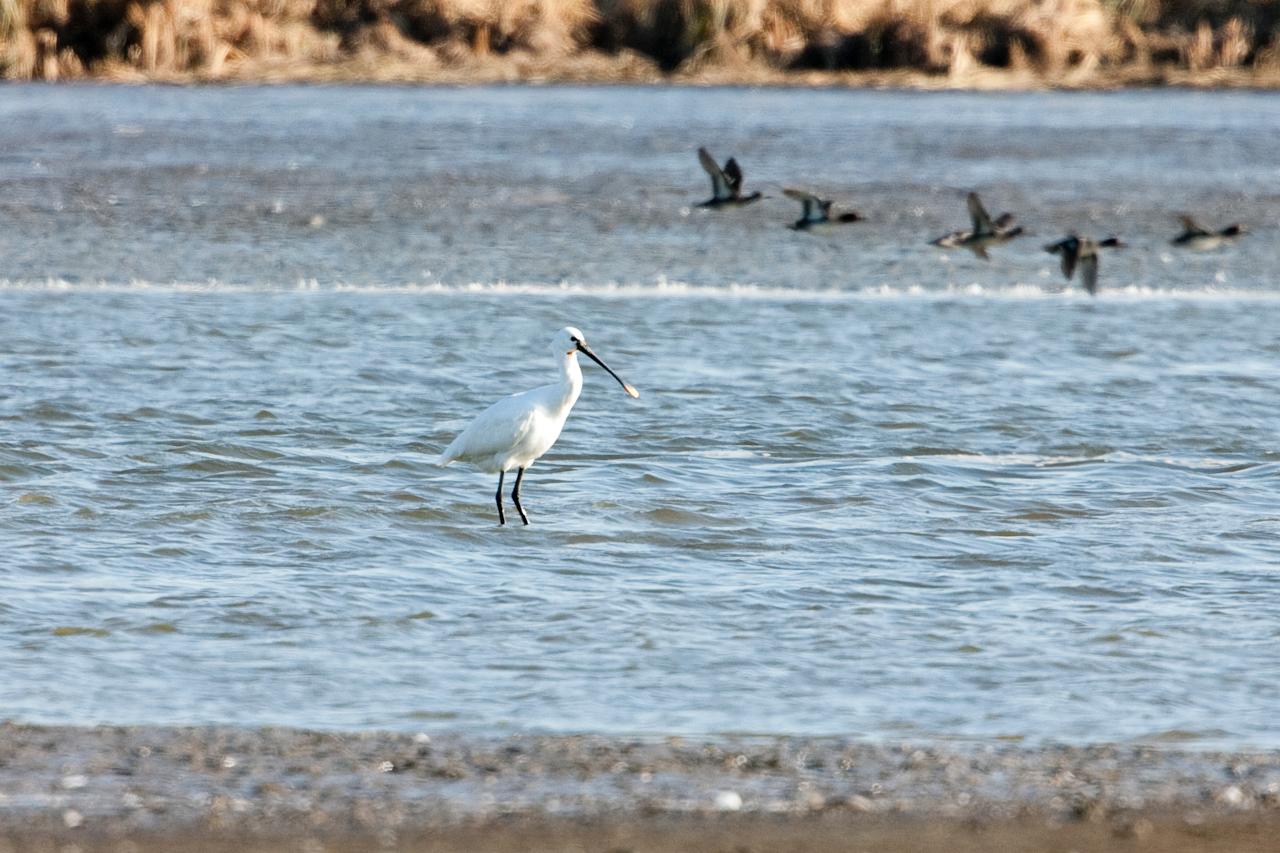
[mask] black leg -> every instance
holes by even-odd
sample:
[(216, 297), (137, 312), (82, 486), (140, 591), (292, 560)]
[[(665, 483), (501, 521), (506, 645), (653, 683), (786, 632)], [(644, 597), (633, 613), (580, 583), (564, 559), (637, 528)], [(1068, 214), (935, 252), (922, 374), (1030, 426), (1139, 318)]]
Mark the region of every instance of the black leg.
[(520, 501), (520, 487), (525, 470), (524, 468), (518, 468), (517, 477), (513, 488), (512, 497), (517, 509), (524, 524), (528, 525), (529, 521)]
[(500, 470), (499, 481), (496, 494), (496, 501), (500, 525), (505, 525), (505, 515), (503, 507), (503, 483), (505, 472)]

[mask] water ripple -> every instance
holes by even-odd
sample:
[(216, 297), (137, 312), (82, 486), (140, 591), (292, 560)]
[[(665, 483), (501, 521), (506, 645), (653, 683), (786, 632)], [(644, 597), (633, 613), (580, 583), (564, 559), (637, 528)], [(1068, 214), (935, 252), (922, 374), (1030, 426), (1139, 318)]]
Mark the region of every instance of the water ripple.
[[(148, 102), (148, 89), (58, 90), (86, 110), (52, 106), (0, 135), (16, 151), (40, 142), (56, 189), (91, 161), (104, 194), (147, 182), (148, 206), (92, 221), (10, 199), (0, 237), (0, 537), (0, 708), (24, 720), (277, 723), (302, 726), (696, 732), (737, 731), (1089, 741), (1163, 737), (1211, 745), (1276, 744), (1280, 594), (1277, 299), (1273, 159), (1212, 155), (1235, 146), (1269, 153), (1279, 128), (1252, 94), (1230, 102), (1247, 118), (1225, 136), (1194, 93), (1099, 96), (1086, 116), (1068, 93), (1028, 94), (994, 126), (964, 111), (923, 112), (933, 95), (628, 91), (646, 117), (623, 136), (580, 133), (578, 108), (507, 116), (493, 91), (467, 92), (465, 109), (491, 118), (480, 129), (434, 134), (432, 121), (464, 108), (441, 92), (290, 90), (293, 99), (341, 103), (373, 137), (357, 145), (325, 123), (298, 136), (282, 91), (256, 91), (240, 111), (209, 111), (207, 100), (236, 93), (172, 92), (181, 114)], [(633, 402), (588, 364), (585, 390), (556, 448), (529, 471), (522, 491), (534, 525), (495, 526), (492, 476), (431, 464), (442, 446), (493, 398), (551, 379), (546, 334), (569, 321), (584, 328), (600, 353), (644, 394)], [(686, 140), (722, 134), (764, 184), (778, 164), (816, 175), (875, 215), (847, 242), (791, 234), (773, 201), (725, 216), (677, 214), (703, 186)], [(1062, 286), (1038, 241), (1011, 244), (988, 264), (935, 252), (917, 240), (963, 225), (963, 191), (973, 186), (1045, 235), (1074, 227), (1132, 229), (1135, 249), (1108, 259), (1101, 299)], [(1061, 132), (1045, 119), (1065, 110), (1108, 138), (1107, 158), (1082, 169), (1074, 154), (987, 166), (955, 148), (1011, 136), (1028, 151)], [(1259, 224), (1237, 252), (1163, 260), (1173, 203)], [(152, 175), (84, 133), (48, 133), (49, 124), (87, 127), (107, 104), (121, 123), (146, 125), (153, 150), (193, 168)], [(208, 228), (174, 242), (165, 200), (186, 198), (198, 163), (227, 167), (204, 208)], [(262, 213), (287, 188), (291, 204), (326, 212), (327, 229), (274, 231)], [(794, 124), (819, 128), (860, 158), (794, 146)], [(476, 175), (531, 200), (514, 208), (467, 205), (483, 189)], [(643, 190), (603, 209), (583, 187), (614, 185), (620, 175)], [(323, 169), (283, 172), (299, 147), (329, 152)], [(342, 213), (356, 191), (380, 202), (377, 224)], [(548, 146), (525, 157), (485, 157), (536, 135)], [(582, 92), (579, 102), (615, 110), (616, 92)], [(244, 126), (276, 129), (241, 143)]]

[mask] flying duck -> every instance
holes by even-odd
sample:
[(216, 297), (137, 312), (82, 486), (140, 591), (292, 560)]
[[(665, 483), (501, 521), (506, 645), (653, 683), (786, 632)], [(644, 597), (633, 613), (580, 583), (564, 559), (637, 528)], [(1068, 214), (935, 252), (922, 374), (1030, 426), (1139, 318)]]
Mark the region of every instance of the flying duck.
[(994, 223), (975, 192), (969, 192), (967, 199), (967, 205), (972, 221), (972, 229), (967, 231), (956, 231), (935, 240), (930, 244), (945, 248), (962, 247), (971, 250), (976, 256), (989, 261), (988, 247), (1001, 244), (1023, 233), (1023, 228), (1013, 225), (1014, 217), (1011, 213), (1003, 213)]
[[(943, 248), (956, 248), (961, 245), (961, 241), (969, 237), (974, 233), (970, 230), (957, 230), (934, 240), (929, 244)], [(994, 225), (996, 233), (1003, 233), (1013, 230), (1014, 215), (1006, 212), (994, 220)], [(1019, 234), (1022, 229), (1018, 228)]]
[(1184, 228), (1183, 232), (1171, 240), (1172, 245), (1193, 250), (1205, 251), (1215, 249), (1232, 242), (1249, 231), (1246, 227), (1238, 223), (1230, 225), (1218, 231), (1212, 231), (1201, 226), (1195, 219), (1188, 215), (1182, 215), (1178, 217)]
[(1062, 272), (1067, 280), (1071, 279), (1077, 266), (1081, 268), (1082, 282), (1086, 290), (1091, 296), (1096, 295), (1099, 262), (1098, 255), (1098, 248), (1121, 248), (1126, 245), (1114, 236), (1098, 241), (1073, 234), (1059, 241), (1045, 246), (1045, 252), (1060, 255)]
[(831, 216), (832, 201), (822, 199), (806, 191), (793, 188), (785, 188), (783, 191), (785, 195), (802, 203), (802, 216), (788, 227), (795, 231), (812, 230), (821, 226), (858, 222), (863, 219), (858, 213), (851, 211), (842, 213), (835, 217)]
[(706, 148), (698, 148), (698, 155), (700, 163), (711, 179), (713, 194), (712, 198), (699, 205), (700, 207), (717, 208), (727, 206), (742, 206), (761, 199), (762, 195), (759, 191), (746, 196), (741, 193), (743, 173), (735, 159), (730, 158), (722, 169)]

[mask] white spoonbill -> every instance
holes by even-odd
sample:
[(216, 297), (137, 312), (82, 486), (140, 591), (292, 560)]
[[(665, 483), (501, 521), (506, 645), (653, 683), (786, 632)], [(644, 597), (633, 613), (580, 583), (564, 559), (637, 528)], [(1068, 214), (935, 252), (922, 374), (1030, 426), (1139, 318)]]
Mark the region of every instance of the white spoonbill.
[(525, 470), (552, 447), (559, 436), (567, 418), (582, 389), (582, 373), (576, 355), (581, 352), (598, 364), (616, 380), (630, 397), (637, 399), (639, 392), (615, 373), (586, 345), (582, 332), (573, 327), (565, 327), (556, 333), (551, 342), (551, 349), (559, 365), (560, 377), (558, 382), (506, 397), (496, 402), (477, 417), (445, 450), (437, 462), (446, 466), (455, 461), (467, 462), (484, 472), (499, 474), (496, 501), (500, 525), (505, 523), (502, 488), (505, 473), (513, 468), (518, 470), (511, 496), (524, 524), (530, 523), (520, 501), (520, 487)]

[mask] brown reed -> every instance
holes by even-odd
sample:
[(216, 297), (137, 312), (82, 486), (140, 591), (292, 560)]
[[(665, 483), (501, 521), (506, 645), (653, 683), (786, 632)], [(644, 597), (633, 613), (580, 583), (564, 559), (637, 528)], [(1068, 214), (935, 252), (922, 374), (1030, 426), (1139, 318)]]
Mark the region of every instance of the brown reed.
[(1280, 0), (0, 0), (0, 78), (59, 80), (86, 76), (186, 80), (354, 77), (431, 79), (643, 76), (645, 65), (676, 79), (786, 80), (816, 74), (908, 72), (962, 86), (996, 70), (1029, 85), (1085, 85), (1121, 79), (1153, 81), (1229, 71), (1280, 81)]

